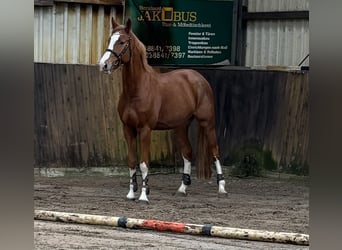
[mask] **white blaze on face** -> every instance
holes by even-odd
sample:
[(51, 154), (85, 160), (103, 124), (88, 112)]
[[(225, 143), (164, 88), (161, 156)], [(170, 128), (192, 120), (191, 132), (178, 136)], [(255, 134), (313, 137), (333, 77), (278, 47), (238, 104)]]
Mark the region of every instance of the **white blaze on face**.
[[(111, 36), (110, 41), (108, 47), (108, 49), (113, 49), (114, 45), (119, 38), (121, 33), (117, 32), (115, 33)], [(103, 55), (99, 62), (100, 68), (100, 70), (102, 70), (104, 65), (105, 65), (105, 63), (109, 58), (111, 54), (111, 52), (107, 51), (103, 54)]]

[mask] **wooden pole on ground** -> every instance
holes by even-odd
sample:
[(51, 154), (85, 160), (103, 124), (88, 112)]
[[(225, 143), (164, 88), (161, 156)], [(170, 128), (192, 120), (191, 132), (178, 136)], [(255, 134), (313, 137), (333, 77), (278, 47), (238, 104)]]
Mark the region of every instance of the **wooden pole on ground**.
[(59, 212), (51, 211), (35, 210), (34, 219), (60, 222), (108, 226), (117, 227), (137, 229), (145, 229), (161, 231), (165, 231), (188, 234), (213, 236), (225, 238), (236, 239), (282, 243), (302, 245), (309, 245), (309, 235), (305, 234), (281, 232), (274, 232), (261, 230), (245, 229), (226, 227), (207, 225), (189, 224), (174, 222), (169, 222), (156, 220), (134, 219), (136, 218), (117, 217), (96, 215), (73, 213)]

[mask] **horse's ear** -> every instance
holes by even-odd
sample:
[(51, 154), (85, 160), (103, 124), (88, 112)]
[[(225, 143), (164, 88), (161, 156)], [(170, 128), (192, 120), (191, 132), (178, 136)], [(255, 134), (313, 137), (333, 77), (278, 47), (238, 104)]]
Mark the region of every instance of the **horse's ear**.
[(132, 25), (131, 19), (129, 17), (127, 21), (126, 20), (126, 25), (125, 30), (127, 34), (130, 33)]
[(111, 20), (112, 25), (112, 29), (116, 28), (119, 24), (115, 21), (114, 17), (112, 17)]

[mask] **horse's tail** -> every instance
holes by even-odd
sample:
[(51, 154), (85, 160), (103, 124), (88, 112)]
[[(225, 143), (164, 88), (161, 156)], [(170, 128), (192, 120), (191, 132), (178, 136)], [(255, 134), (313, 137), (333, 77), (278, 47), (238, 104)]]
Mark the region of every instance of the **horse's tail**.
[(196, 172), (197, 178), (202, 179), (207, 179), (211, 177), (211, 164), (212, 158), (210, 153), (209, 152), (208, 142), (207, 137), (205, 133), (205, 128), (201, 126), (198, 126), (197, 146), (196, 163)]

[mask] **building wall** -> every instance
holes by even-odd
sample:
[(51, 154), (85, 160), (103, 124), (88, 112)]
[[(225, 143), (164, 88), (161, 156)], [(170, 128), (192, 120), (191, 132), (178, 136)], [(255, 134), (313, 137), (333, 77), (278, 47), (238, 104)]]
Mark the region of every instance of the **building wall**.
[(309, 10), (309, 0), (249, 0), (248, 3), (248, 11), (251, 12), (257, 12), (276, 11), (294, 11), (305, 10)]
[[(297, 66), (309, 53), (309, 20), (303, 19), (295, 19), (293, 20), (249, 20), (247, 24), (246, 59), (246, 66), (274, 65), (287, 66)], [(309, 0), (248, 0), (248, 12), (260, 12), (283, 11), (296, 11), (309, 10)], [(307, 58), (301, 66), (309, 66), (309, 58)]]
[(34, 11), (34, 62), (57, 63), (86, 64), (96, 64), (100, 58), (106, 45), (107, 39), (110, 33), (110, 17), (115, 17), (118, 21), (122, 21), (122, 12), (118, 6), (75, 3), (70, 3), (54, 2), (52, 6), (35, 6)]
[[(96, 64), (101, 56), (105, 47), (110, 30), (110, 17), (115, 17), (120, 23), (123, 15), (123, 6), (79, 3), (68, 2), (68, 3), (54, 1), (52, 5), (46, 6), (41, 6), (35, 5), (34, 12), (34, 62), (61, 63), (84, 64)], [(247, 24), (245, 66), (271, 65), (296, 66), (301, 62), (309, 52), (309, 20), (249, 20)], [(248, 0), (248, 12), (291, 11), (309, 10), (309, 0)], [(302, 65), (309, 65), (309, 57)]]

